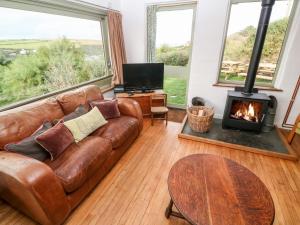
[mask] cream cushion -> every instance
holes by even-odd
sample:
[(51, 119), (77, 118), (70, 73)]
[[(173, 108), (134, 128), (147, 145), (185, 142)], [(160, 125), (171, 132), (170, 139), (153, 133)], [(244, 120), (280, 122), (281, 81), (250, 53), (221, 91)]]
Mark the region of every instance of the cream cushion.
[(168, 112), (168, 108), (163, 106), (160, 106), (156, 107), (151, 107), (151, 112), (154, 113), (164, 113)]
[(72, 134), (76, 143), (80, 141), (86, 137), (94, 131), (100, 127), (106, 124), (107, 122), (97, 107), (94, 107), (91, 111), (77, 118), (64, 122), (64, 125), (69, 129)]

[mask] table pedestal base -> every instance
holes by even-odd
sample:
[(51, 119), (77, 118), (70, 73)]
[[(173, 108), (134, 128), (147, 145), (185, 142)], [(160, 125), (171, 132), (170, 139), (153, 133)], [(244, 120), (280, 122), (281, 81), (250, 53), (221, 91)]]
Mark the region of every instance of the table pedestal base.
[(172, 210), (173, 206), (173, 204), (174, 204), (172, 199), (171, 199), (168, 206), (165, 211), (165, 214), (166, 218), (170, 218), (168, 217), (172, 216), (183, 219), (187, 221), (183, 215), (182, 217), (182, 214), (178, 212)]

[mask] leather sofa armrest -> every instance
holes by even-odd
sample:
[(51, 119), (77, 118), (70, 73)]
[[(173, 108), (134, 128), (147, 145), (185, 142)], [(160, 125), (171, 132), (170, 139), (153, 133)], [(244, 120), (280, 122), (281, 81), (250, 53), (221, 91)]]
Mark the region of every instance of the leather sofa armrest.
[(39, 161), (19, 154), (0, 151), (0, 197), (13, 206), (41, 224), (61, 224), (66, 218), (70, 212), (71, 208), (68, 201), (62, 186), (55, 174), (47, 165)]
[(143, 116), (141, 108), (138, 102), (132, 99), (124, 98), (119, 98), (118, 101), (118, 105), (120, 112), (122, 115), (131, 116), (137, 118), (139, 122), (139, 131), (141, 131), (143, 127)]

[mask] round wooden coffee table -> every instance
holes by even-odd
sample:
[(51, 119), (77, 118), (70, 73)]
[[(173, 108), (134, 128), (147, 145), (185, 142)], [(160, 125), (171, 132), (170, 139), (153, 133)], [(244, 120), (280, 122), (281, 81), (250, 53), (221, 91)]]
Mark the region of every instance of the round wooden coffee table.
[[(202, 154), (198, 154), (188, 156), (176, 162), (173, 166), (169, 174), (168, 181), (168, 186), (171, 199), (170, 203), (166, 210), (165, 214), (168, 219), (170, 215), (186, 219), (190, 224), (201, 225), (213, 224), (216, 225), (231, 225), (250, 224), (269, 225), (273, 223), (275, 211), (273, 201), (269, 192), (266, 187), (259, 178), (246, 168), (231, 160), (214, 155)], [(173, 202), (179, 212), (172, 211)]]

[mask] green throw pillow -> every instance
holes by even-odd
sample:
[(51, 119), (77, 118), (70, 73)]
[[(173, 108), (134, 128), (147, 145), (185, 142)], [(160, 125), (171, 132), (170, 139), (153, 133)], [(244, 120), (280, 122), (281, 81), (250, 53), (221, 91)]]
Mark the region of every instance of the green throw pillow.
[(106, 124), (107, 122), (97, 107), (94, 107), (91, 111), (77, 118), (64, 122), (64, 124), (71, 132), (74, 138), (75, 142), (79, 142), (80, 141), (86, 137), (94, 131), (100, 127)]

